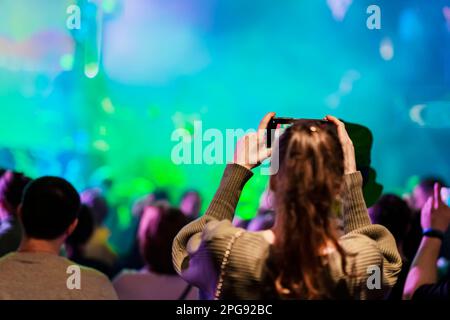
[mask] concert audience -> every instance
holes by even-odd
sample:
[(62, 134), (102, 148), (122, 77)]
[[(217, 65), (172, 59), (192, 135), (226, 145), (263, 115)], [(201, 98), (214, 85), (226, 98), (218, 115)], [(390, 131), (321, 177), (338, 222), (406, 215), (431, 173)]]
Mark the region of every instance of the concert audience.
[(171, 249), (173, 240), (178, 232), (187, 224), (188, 220), (179, 209), (173, 208), (163, 204), (146, 207), (142, 215), (138, 232), (139, 245), (141, 254), (145, 263), (145, 267), (140, 270), (125, 270), (114, 280), (113, 284), (120, 299), (125, 300), (157, 300), (198, 299), (198, 294), (197, 289), (193, 288), (177, 275), (172, 264)]
[(92, 210), (86, 205), (82, 204), (78, 216), (78, 222), (76, 227), (72, 234), (66, 239), (66, 249), (67, 257), (78, 264), (96, 269), (111, 278), (113, 275), (113, 270), (110, 266), (95, 258), (91, 257), (87, 257), (85, 252), (87, 243), (91, 239), (95, 226)]
[(385, 194), (380, 198), (376, 204), (369, 209), (369, 215), (373, 224), (379, 224), (384, 226), (391, 232), (395, 239), (398, 251), (402, 259), (403, 264), (401, 273), (399, 274), (398, 279), (389, 296), (389, 299), (394, 300), (398, 300), (402, 298), (403, 288), (411, 261), (408, 260), (404, 253), (403, 247), (406, 235), (410, 228), (412, 213), (406, 202), (399, 197), (391, 194)]
[[(342, 122), (328, 115), (326, 121), (302, 120), (289, 127), (271, 150), (266, 148), (264, 139), (256, 134), (249, 134), (237, 144), (234, 163), (227, 166), (219, 188), (205, 215), (201, 216), (202, 199), (198, 191), (190, 190), (184, 193), (177, 208), (170, 206), (169, 190), (159, 189), (136, 202), (130, 211), (135, 222), (127, 231), (136, 241), (128, 252), (119, 257), (108, 243), (110, 232), (104, 223), (110, 211), (104, 192), (99, 189), (88, 189), (80, 195), (66, 180), (54, 177), (43, 177), (33, 181), (22, 174), (0, 169), (0, 299), (111, 299), (138, 300), (253, 299), (438, 299), (449, 298), (450, 272), (442, 277), (437, 260), (450, 254), (450, 209), (441, 197), (440, 187), (445, 185), (442, 179), (431, 177), (422, 179), (407, 202), (393, 194), (384, 194), (368, 211), (363, 198), (361, 174), (356, 170), (354, 148)], [(258, 212), (252, 220), (243, 220), (233, 216), (241, 191), (252, 176), (251, 170), (272, 153), (279, 155), (279, 172), (270, 178), (268, 190), (261, 196)], [(378, 266), (381, 271), (381, 290), (372, 290), (367, 287), (368, 268)], [(69, 269), (79, 265), (81, 289), (71, 287)], [(274, 114), (270, 112), (261, 123), (263, 129)], [(256, 138), (258, 146), (250, 145), (250, 138)]]
[(22, 228), (18, 218), (17, 213), (21, 200), (23, 192), (26, 186), (31, 180), (30, 178), (26, 177), (22, 174), (10, 171), (5, 171), (0, 178), (0, 257), (17, 250), (20, 244), (22, 237)]
[(112, 269), (117, 261), (118, 257), (108, 242), (110, 235), (110, 230), (103, 224), (109, 213), (109, 207), (105, 197), (100, 189), (94, 189), (88, 189), (81, 193), (81, 202), (91, 210), (94, 224), (94, 229), (90, 238), (84, 246), (84, 257), (90, 259), (98, 261)]
[[(106, 276), (95, 270), (84, 267), (79, 267), (73, 262), (59, 255), (63, 244), (67, 238), (76, 228), (80, 206), (80, 198), (77, 192), (70, 183), (63, 179), (54, 177), (43, 177), (35, 180), (27, 186), (23, 195), (22, 206), (17, 210), (24, 229), (24, 236), (21, 244), (17, 252), (11, 253), (0, 259), (0, 299), (35, 300), (68, 299), (116, 299), (117, 295)], [(73, 272), (73, 278), (68, 278), (69, 272)]]
[(450, 223), (450, 208), (441, 200), (441, 189), (439, 183), (435, 183), (433, 190), (433, 194), (423, 205), (421, 212), (421, 224), (423, 231), (423, 235), (419, 249), (412, 264), (407, 277), (404, 290), (404, 299), (450, 299), (450, 279), (447, 275), (446, 279), (439, 280), (438, 275), (437, 262), (444, 237), (444, 233), (448, 230)]
[(261, 196), (258, 211), (257, 216), (251, 220), (246, 228), (249, 231), (261, 231), (270, 229), (273, 227), (275, 220), (273, 205), (273, 194), (270, 190), (266, 190)]
[(412, 209), (412, 213), (411, 224), (408, 232), (405, 237), (404, 245), (403, 249), (405, 255), (409, 261), (413, 260), (421, 242), (422, 237), (421, 216), (421, 210), (424, 205), (429, 197), (433, 195), (434, 183), (438, 183), (442, 186), (446, 186), (444, 182), (441, 178), (437, 177), (426, 177), (421, 179), (420, 183), (415, 187), (411, 195), (408, 200), (409, 205)]
[(165, 205), (169, 205), (170, 201), (168, 192), (164, 189), (156, 189), (155, 191), (139, 199), (133, 204), (132, 211), (132, 217), (134, 221), (129, 231), (129, 233), (133, 240), (130, 250), (126, 254), (120, 258), (115, 267), (115, 275), (124, 269), (140, 269), (144, 268), (145, 264), (140, 252), (138, 234), (138, 230), (141, 218), (145, 210), (149, 206), (153, 206), (158, 204)]

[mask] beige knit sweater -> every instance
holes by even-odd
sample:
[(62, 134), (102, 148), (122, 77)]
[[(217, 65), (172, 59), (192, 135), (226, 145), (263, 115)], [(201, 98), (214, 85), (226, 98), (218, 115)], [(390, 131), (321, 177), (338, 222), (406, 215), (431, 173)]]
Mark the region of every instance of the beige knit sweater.
[[(360, 299), (383, 298), (395, 283), (402, 264), (393, 236), (385, 227), (371, 224), (362, 193), (362, 178), (359, 172), (344, 176), (345, 186), (343, 194), (344, 234), (339, 242), (347, 253), (347, 273), (343, 272), (341, 265), (341, 258), (337, 251), (330, 253), (327, 260), (332, 278), (337, 283), (345, 283), (353, 297)], [(214, 297), (224, 256), (232, 238), (240, 229), (233, 226), (231, 222), (242, 190), (245, 184), (252, 176), (252, 172), (236, 164), (229, 164), (226, 168), (220, 185), (205, 215), (183, 228), (174, 240), (173, 247), (173, 262), (176, 270), (185, 280), (201, 289), (210, 298)], [(221, 299), (264, 299), (263, 284), (264, 272), (271, 246), (261, 232), (250, 232), (244, 231), (240, 237), (236, 239), (230, 251), (225, 269)], [(377, 275), (382, 288), (377, 287)]]

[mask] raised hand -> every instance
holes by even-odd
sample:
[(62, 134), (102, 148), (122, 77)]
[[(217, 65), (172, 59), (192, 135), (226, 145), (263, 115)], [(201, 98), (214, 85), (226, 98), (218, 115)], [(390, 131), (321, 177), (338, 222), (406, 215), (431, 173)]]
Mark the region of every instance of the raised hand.
[(248, 134), (241, 138), (238, 142), (235, 149), (234, 159), (234, 163), (238, 164), (250, 170), (260, 165), (263, 161), (271, 156), (271, 148), (267, 148), (266, 143), (266, 136), (265, 138), (266, 129), (271, 119), (275, 116), (275, 112), (268, 112), (261, 121), (258, 127), (258, 131), (253, 133)]
[(433, 195), (429, 198), (423, 207), (421, 213), (421, 224), (423, 229), (433, 229), (438, 230), (444, 232), (448, 229), (450, 222), (450, 209), (443, 201), (441, 195), (441, 188), (439, 184), (435, 182)]

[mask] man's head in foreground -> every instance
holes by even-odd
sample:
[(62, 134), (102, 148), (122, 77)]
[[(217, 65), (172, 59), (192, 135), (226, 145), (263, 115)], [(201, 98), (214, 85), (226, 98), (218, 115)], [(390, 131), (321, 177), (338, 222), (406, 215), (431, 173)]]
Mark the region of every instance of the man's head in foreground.
[(34, 251), (53, 252), (58, 253), (61, 246), (67, 237), (72, 233), (76, 226), (78, 214), (80, 207), (80, 198), (78, 193), (72, 185), (64, 179), (56, 177), (42, 177), (29, 184), (24, 193), (19, 213), (24, 228), (25, 238), (20, 249), (24, 251)]

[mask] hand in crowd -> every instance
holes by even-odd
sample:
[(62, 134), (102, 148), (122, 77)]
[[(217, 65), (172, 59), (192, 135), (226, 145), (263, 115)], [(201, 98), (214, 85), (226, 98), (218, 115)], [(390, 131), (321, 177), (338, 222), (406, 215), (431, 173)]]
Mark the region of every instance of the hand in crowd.
[(437, 182), (434, 186), (434, 191), (433, 195), (427, 201), (423, 207), (421, 213), (421, 224), (423, 229), (425, 230), (430, 228), (444, 232), (447, 230), (450, 223), (450, 209), (443, 201), (441, 195), (441, 187)]

